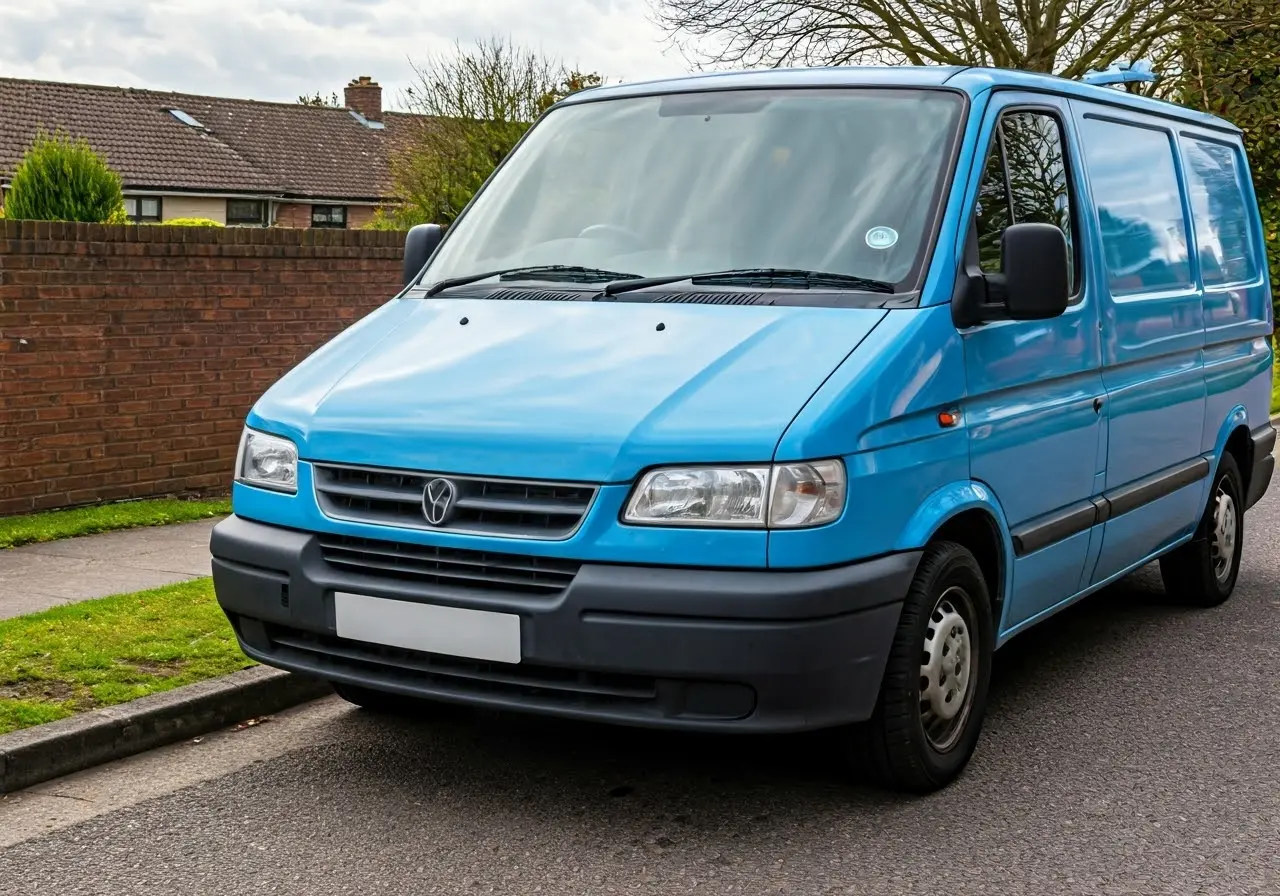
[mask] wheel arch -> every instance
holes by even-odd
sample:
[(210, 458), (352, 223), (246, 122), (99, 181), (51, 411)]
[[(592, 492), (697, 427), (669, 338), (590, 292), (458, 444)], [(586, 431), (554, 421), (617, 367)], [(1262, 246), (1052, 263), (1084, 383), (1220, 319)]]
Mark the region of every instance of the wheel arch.
[(1253, 473), (1253, 442), (1246, 408), (1242, 405), (1235, 405), (1220, 426), (1215, 441), (1212, 459), (1215, 474), (1224, 454), (1230, 453), (1236, 461), (1241, 476), (1244, 494), (1249, 494), (1250, 479)]
[(899, 550), (919, 550), (933, 542), (944, 540), (960, 544), (972, 552), (982, 571), (992, 598), (992, 617), (997, 631), (1002, 630), (1007, 598), (1012, 589), (1014, 551), (1008, 525), (1003, 510), (991, 489), (983, 483), (970, 480), (950, 484), (934, 492), (923, 502), (904, 529), (897, 546)]

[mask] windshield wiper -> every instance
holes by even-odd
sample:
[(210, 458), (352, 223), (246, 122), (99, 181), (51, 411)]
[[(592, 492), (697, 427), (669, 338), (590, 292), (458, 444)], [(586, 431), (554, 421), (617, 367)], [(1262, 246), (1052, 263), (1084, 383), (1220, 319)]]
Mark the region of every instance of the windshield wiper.
[(469, 284), (496, 277), (506, 280), (521, 279), (550, 280), (554, 281), (588, 283), (604, 280), (619, 282), (627, 282), (631, 279), (638, 279), (639, 275), (572, 265), (542, 265), (502, 269), (440, 280), (427, 289), (426, 296), (433, 297), (448, 289)]
[(846, 274), (795, 269), (755, 268), (751, 269), (736, 269), (714, 272), (619, 280), (606, 284), (601, 293), (606, 296), (685, 281), (705, 285), (747, 285), (790, 288), (825, 288), (848, 289), (887, 294), (895, 293), (895, 286), (890, 283)]

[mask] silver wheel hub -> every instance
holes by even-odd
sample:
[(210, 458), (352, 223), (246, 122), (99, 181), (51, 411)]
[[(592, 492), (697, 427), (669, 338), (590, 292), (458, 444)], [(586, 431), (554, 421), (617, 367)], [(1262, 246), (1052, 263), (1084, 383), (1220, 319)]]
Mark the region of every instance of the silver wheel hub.
[(966, 699), (972, 678), (971, 638), (967, 623), (950, 599), (948, 590), (938, 602), (931, 616), (925, 639), (920, 670), (922, 710), (935, 721), (949, 722), (957, 717), (966, 704)]
[(1220, 484), (1215, 493), (1213, 515), (1213, 534), (1211, 544), (1211, 549), (1215, 575), (1221, 584), (1229, 580), (1233, 569), (1238, 538), (1238, 521), (1234, 499)]

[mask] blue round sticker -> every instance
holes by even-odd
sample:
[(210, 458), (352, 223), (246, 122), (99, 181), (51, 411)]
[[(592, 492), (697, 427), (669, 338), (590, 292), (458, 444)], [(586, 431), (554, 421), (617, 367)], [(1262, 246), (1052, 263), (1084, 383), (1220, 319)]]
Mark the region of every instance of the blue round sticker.
[(866, 235), (865, 239), (868, 246), (875, 249), (888, 249), (895, 245), (899, 237), (897, 231), (892, 228), (885, 226), (878, 226), (869, 230)]

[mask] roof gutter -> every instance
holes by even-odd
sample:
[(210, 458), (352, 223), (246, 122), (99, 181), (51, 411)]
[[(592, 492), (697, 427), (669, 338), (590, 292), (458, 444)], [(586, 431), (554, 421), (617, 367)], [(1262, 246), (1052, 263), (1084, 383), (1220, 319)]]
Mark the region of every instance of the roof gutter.
[(194, 198), (259, 200), (278, 202), (282, 204), (317, 204), (378, 206), (398, 201), (389, 199), (351, 198), (324, 196), (300, 196), (278, 193), (234, 191), (218, 192), (189, 190), (178, 188), (159, 188), (155, 187), (135, 188), (126, 186), (123, 191), (129, 196), (180, 196)]
[(175, 188), (157, 188), (153, 187), (137, 188), (125, 186), (122, 191), (129, 196), (177, 196), (193, 198), (225, 199), (268, 200), (279, 200), (283, 197), (273, 193), (257, 193), (241, 191), (212, 192), (206, 191), (192, 191)]

